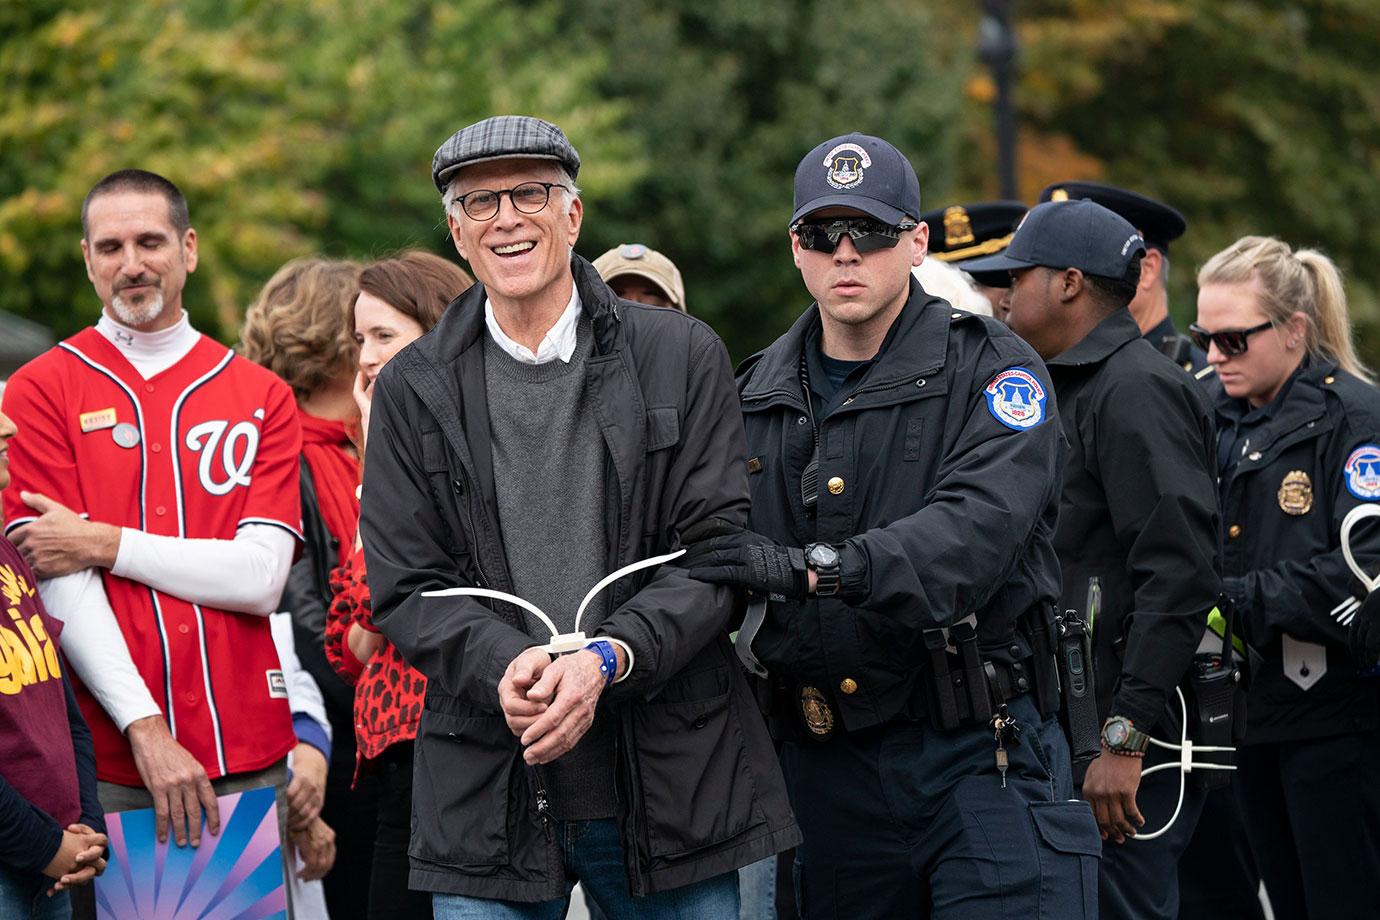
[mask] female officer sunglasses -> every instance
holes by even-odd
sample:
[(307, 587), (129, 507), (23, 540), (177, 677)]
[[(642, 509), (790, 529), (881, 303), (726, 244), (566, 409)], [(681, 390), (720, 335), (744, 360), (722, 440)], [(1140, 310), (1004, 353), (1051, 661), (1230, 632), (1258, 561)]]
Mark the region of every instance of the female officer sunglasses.
[(1210, 332), (1195, 324), (1189, 325), (1189, 334), (1196, 345), (1206, 352), (1211, 344), (1215, 344), (1220, 352), (1228, 358), (1244, 354), (1248, 349), (1248, 339), (1250, 335), (1268, 329), (1274, 325), (1270, 320), (1256, 326), (1244, 329)]
[(803, 248), (831, 255), (836, 249), (844, 234), (848, 235), (860, 255), (884, 248), (894, 248), (899, 242), (900, 234), (917, 226), (914, 222), (907, 221), (895, 227), (869, 218), (842, 218), (815, 222), (799, 222), (793, 228)]

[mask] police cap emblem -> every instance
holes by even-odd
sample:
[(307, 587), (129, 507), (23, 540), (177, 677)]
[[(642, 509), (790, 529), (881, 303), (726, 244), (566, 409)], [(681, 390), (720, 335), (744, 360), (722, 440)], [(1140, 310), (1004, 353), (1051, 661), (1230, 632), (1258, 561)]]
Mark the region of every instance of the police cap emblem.
[(872, 165), (871, 158), (864, 148), (855, 143), (845, 142), (834, 147), (825, 157), (824, 164), (827, 168), (826, 179), (831, 186), (838, 189), (852, 188), (860, 184), (864, 178), (864, 170)]
[(1380, 499), (1380, 446), (1369, 444), (1357, 448), (1349, 455), (1344, 467), (1344, 479), (1348, 491), (1357, 498), (1369, 501)]
[(1300, 516), (1308, 513), (1313, 508), (1313, 494), (1311, 480), (1306, 471), (1294, 470), (1286, 474), (1279, 488), (1277, 497), (1280, 508), (1289, 515)]
[(989, 382), (984, 391), (990, 413), (1000, 423), (1015, 430), (1026, 430), (1038, 426), (1045, 418), (1046, 391), (1038, 379), (1025, 368), (1011, 368), (1000, 373)]

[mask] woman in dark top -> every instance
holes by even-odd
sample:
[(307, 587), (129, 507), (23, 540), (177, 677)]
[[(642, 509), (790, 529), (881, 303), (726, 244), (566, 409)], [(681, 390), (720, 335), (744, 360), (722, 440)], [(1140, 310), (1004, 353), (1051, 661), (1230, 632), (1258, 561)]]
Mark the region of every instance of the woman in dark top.
[[(0, 537), (0, 717), (0, 877), (0, 917), (22, 920), (53, 920), (72, 916), (67, 888), (88, 883), (105, 869), (106, 828), (96, 791), (95, 758), (92, 737), (76, 703), (59, 650), (60, 622), (48, 614), (38, 593), (34, 576), (12, 543)], [(0, 489), (10, 485), (6, 446), (17, 427), (0, 412)]]
[[(408, 890), (408, 848), (411, 826), (413, 747), (427, 682), (373, 626), (362, 550), (356, 538), (353, 553), (333, 576), (335, 596), (327, 624), (326, 653), (341, 675), (355, 685), (355, 721), (361, 777), (375, 777), (379, 785), (378, 830), (375, 845), (369, 908), (370, 920), (431, 917), (431, 895)], [(355, 338), (360, 350), (355, 393), (366, 429), (375, 376), (395, 353), (434, 327), (450, 302), (474, 282), (457, 265), (432, 254), (413, 251), (368, 266), (362, 273), (353, 312)]]
[[(1374, 879), (1380, 878), (1380, 788), (1373, 779), (1380, 753), (1380, 682), (1360, 675), (1348, 645), (1348, 623), (1356, 607), (1338, 535), (1343, 517), (1360, 503), (1380, 501), (1380, 394), (1355, 356), (1341, 277), (1327, 256), (1262, 237), (1245, 237), (1208, 261), (1199, 274), (1198, 315), (1192, 330), (1217, 372), (1219, 494), (1222, 506), (1224, 588), (1237, 604), (1237, 620), (1249, 648), (1251, 669), (1246, 732), (1232, 786), (1249, 843), (1277, 919), (1372, 916), (1375, 911)], [(1380, 527), (1361, 526), (1353, 533), (1353, 547), (1372, 573), (1380, 555)]]

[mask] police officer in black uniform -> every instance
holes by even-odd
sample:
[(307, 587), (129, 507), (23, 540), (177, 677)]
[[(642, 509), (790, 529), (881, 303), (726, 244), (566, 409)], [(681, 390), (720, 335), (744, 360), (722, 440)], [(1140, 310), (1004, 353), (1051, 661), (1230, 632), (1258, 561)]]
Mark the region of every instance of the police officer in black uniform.
[[(1380, 501), (1380, 395), (1355, 357), (1340, 275), (1325, 255), (1261, 237), (1245, 237), (1207, 262), (1200, 272), (1197, 322), (1192, 328), (1218, 372), (1215, 388), (1226, 591), (1235, 598), (1252, 661), (1246, 733), (1232, 785), (1276, 919), (1374, 917), (1380, 909), (1375, 884), (1380, 877), (1380, 680), (1366, 674), (1348, 642), (1357, 604), (1340, 544), (1341, 521), (1356, 505)], [(1372, 575), (1380, 558), (1380, 528), (1369, 518), (1352, 533), (1354, 554)]]
[(695, 543), (682, 561), (697, 578), (742, 585), (772, 602), (753, 606), (738, 636), (740, 658), (769, 672), (771, 723), (782, 745), (788, 786), (805, 838), (797, 853), (801, 913), (806, 918), (1075, 918), (1095, 916), (1098, 834), (1089, 807), (1071, 799), (1069, 749), (1055, 718), (1041, 713), (1034, 688), (1049, 652), (1034, 656), (1031, 626), (1045, 620), (1059, 577), (1051, 541), (1057, 511), (1060, 438), (1048, 376), (1036, 353), (996, 320), (960, 312), (924, 293), (909, 271), (926, 257), (916, 174), (903, 155), (883, 139), (855, 134), (830, 139), (810, 152), (797, 167), (791, 231), (793, 257), (815, 302), (779, 340), (740, 368), (740, 392), (748, 436), (752, 511), (749, 528)]
[(1143, 195), (1110, 185), (1085, 181), (1071, 181), (1052, 184), (1042, 191), (1039, 202), (1085, 199), (1094, 201), (1123, 217), (1139, 230), (1147, 245), (1147, 252), (1141, 267), (1141, 276), (1136, 295), (1128, 307), (1142, 333), (1155, 348), (1188, 371), (1201, 378), (1212, 374), (1205, 354), (1190, 338), (1178, 332), (1168, 311), (1169, 243), (1183, 235), (1187, 226), (1185, 218), (1176, 209)]
[[(1100, 905), (1103, 920), (1177, 920), (1178, 900), (1174, 874), (1202, 806), (1205, 791), (1190, 787), (1179, 806), (1179, 771), (1162, 771), (1141, 782), (1141, 768), (1173, 759), (1165, 750), (1147, 747), (1149, 735), (1177, 743), (1184, 714), (1176, 692), (1203, 637), (1207, 616), (1219, 591), (1218, 532), (1211, 409), (1201, 387), (1155, 353), (1126, 308), (1136, 291), (1146, 244), (1131, 223), (1090, 200), (1041, 203), (1029, 212), (1005, 253), (974, 264), (981, 269), (1011, 271), (1009, 324), (1046, 360), (1060, 406), (1060, 423), (1072, 450), (1066, 462), (1055, 543), (1063, 575), (1062, 606), (1083, 609), (1091, 622), (1099, 716), (1103, 719), (1102, 756), (1090, 763), (1080, 791), (1091, 804), (1105, 840), (1101, 870)], [(1168, 832), (1152, 840), (1131, 841), (1137, 830), (1163, 828), (1178, 808)]]
[(955, 205), (922, 213), (920, 221), (928, 226), (929, 244), (929, 257), (948, 263), (966, 272), (972, 279), (977, 290), (991, 302), (993, 314), (999, 320), (1006, 321), (1005, 294), (1010, 282), (1009, 274), (1003, 271), (970, 270), (971, 263), (978, 259), (1003, 252), (1010, 243), (1016, 227), (1028, 209), (1022, 202), (1001, 200)]

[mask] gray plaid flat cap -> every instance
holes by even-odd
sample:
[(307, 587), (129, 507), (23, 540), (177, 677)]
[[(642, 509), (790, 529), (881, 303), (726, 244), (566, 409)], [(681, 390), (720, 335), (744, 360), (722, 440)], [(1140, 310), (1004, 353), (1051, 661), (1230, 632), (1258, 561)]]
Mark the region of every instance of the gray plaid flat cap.
[(450, 180), (459, 169), (476, 163), (514, 157), (554, 160), (562, 165), (573, 179), (577, 178), (580, 165), (579, 155), (561, 129), (552, 123), (530, 116), (505, 115), (491, 117), (459, 130), (443, 143), (434, 156), (432, 167), (433, 181), (442, 194)]

